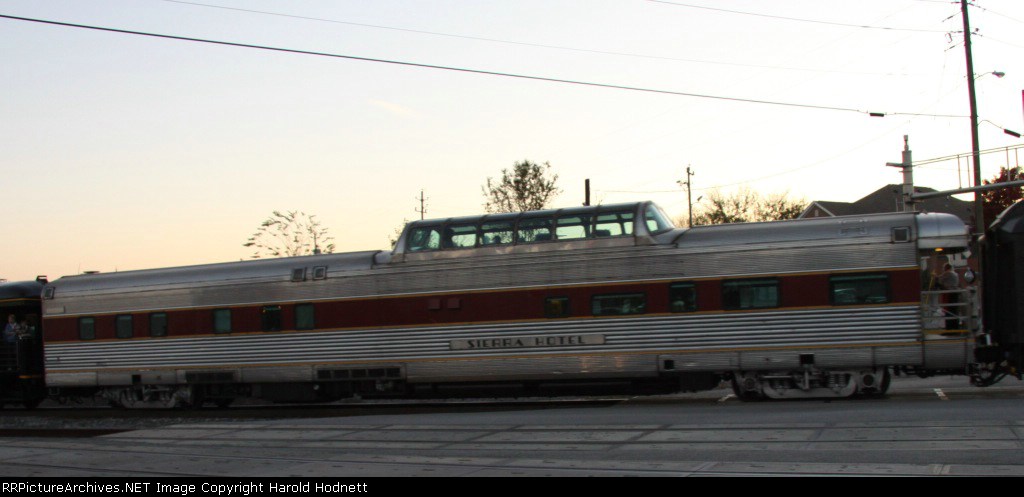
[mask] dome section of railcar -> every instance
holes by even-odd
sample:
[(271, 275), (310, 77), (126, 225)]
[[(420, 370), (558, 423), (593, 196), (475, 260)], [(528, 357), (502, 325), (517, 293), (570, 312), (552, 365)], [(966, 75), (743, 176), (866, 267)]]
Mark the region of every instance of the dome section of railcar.
[(408, 223), (392, 251), (391, 262), (404, 262), (454, 258), (469, 255), (480, 256), (620, 246), (664, 244), (663, 235), (676, 228), (652, 201), (638, 202), (533, 211), (423, 220)]

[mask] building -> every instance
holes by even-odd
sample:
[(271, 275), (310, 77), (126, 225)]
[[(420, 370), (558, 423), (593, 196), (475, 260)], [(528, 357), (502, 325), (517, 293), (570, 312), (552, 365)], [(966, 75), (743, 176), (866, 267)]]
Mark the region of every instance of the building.
[[(902, 184), (889, 184), (854, 202), (841, 202), (818, 200), (811, 202), (797, 218), (809, 218), (828, 217), (896, 212), (904, 211), (904, 204), (902, 196)], [(956, 215), (969, 225), (973, 224), (973, 202), (960, 200), (949, 196), (942, 196), (917, 201), (915, 206), (917, 211), (947, 213)], [(921, 187), (915, 187), (916, 193), (936, 192), (933, 188)]]

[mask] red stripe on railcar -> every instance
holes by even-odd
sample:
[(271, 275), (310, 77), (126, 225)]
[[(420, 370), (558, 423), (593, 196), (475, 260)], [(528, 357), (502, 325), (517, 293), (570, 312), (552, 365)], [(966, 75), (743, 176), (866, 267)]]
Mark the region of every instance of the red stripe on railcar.
[[(501, 322), (544, 319), (544, 300), (549, 297), (569, 297), (570, 317), (591, 317), (591, 299), (594, 295), (643, 293), (647, 296), (647, 314), (670, 313), (668, 290), (670, 282), (655, 282), (523, 289), (519, 290), (468, 292), (314, 302), (316, 329), (329, 329), (390, 327)], [(779, 276), (780, 308), (829, 307), (829, 274), (824, 274)], [(213, 334), (212, 308), (160, 311), (167, 313), (168, 337)], [(869, 272), (864, 274), (886, 274), (889, 278), (891, 302), (914, 303), (920, 300), (920, 273), (915, 269)], [(262, 309), (265, 304), (229, 307), (232, 312), (232, 333), (262, 332)], [(698, 312), (723, 311), (722, 284), (726, 279), (696, 280)], [(78, 317), (46, 317), (44, 329), (46, 342), (78, 341)], [(95, 315), (96, 339), (115, 339), (116, 314)], [(132, 313), (134, 338), (149, 338), (149, 312)], [(295, 321), (295, 304), (281, 304), (281, 322), (285, 330), (293, 329)]]

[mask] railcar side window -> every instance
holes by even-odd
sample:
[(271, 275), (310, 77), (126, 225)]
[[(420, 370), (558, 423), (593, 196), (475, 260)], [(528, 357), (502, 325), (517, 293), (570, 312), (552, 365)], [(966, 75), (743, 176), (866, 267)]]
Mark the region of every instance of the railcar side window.
[(604, 213), (595, 217), (594, 222), (593, 237), (601, 237), (631, 235), (633, 234), (633, 220), (634, 216), (633, 212), (619, 212), (617, 213)]
[(558, 240), (567, 240), (582, 239), (588, 237), (589, 221), (589, 216), (570, 215), (559, 217), (556, 221), (556, 234)]
[(418, 251), (435, 250), (439, 250), (441, 238), (439, 228), (435, 227), (424, 227), (411, 230), (408, 245), (408, 250), (412, 252)]
[(550, 297), (545, 299), (544, 310), (546, 318), (555, 318), (568, 317), (570, 314), (569, 297)]
[(476, 246), (477, 234), (476, 225), (458, 225), (454, 226), (448, 226), (445, 230), (445, 235), (443, 241), (443, 248), (472, 248)]
[(723, 283), (723, 305), (726, 310), (739, 310), (778, 307), (780, 302), (778, 279), (757, 279), (755, 280), (743, 280), (727, 281)]
[(536, 242), (549, 241), (553, 239), (552, 224), (549, 218), (528, 218), (519, 220), (516, 243), (532, 243)]
[(653, 204), (649, 204), (645, 210), (645, 220), (648, 230), (651, 234), (655, 234), (672, 229), (674, 226), (668, 219), (660, 209)]
[(498, 245), (511, 244), (513, 241), (513, 234), (514, 232), (512, 222), (486, 222), (481, 225), (481, 245)]
[(133, 338), (133, 320), (131, 315), (118, 315), (116, 318), (116, 338)]
[(83, 340), (91, 340), (95, 338), (95, 318), (91, 317), (83, 317), (79, 319), (79, 338)]
[(311, 330), (315, 328), (315, 316), (313, 304), (308, 303), (306, 304), (297, 304), (295, 307), (295, 330)]
[(231, 309), (218, 309), (213, 311), (213, 317), (214, 333), (229, 333), (232, 331), (231, 322)]
[(592, 297), (592, 313), (596, 316), (618, 315), (641, 314), (646, 313), (646, 295), (642, 293), (635, 293), (633, 294), (622, 294), (600, 295)]
[(282, 328), (281, 306), (263, 306), (261, 311), (261, 323), (263, 331), (280, 331)]
[(881, 274), (875, 275), (847, 275), (830, 277), (830, 293), (832, 305), (878, 304), (890, 302), (889, 281), (888, 275)]
[(697, 309), (696, 288), (694, 283), (674, 283), (669, 286), (669, 299), (671, 312), (695, 312)]
[(149, 315), (149, 334), (153, 337), (162, 337), (167, 335), (167, 317), (166, 313), (154, 313)]

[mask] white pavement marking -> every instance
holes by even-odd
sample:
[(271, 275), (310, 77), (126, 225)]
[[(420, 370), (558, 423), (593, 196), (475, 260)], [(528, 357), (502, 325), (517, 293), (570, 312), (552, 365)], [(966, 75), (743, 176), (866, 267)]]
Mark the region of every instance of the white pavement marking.
[(942, 400), (949, 400), (942, 390), (941, 388), (935, 388), (934, 391), (937, 396)]
[(725, 402), (732, 398), (736, 397), (737, 396), (733, 393), (731, 393), (723, 397), (718, 400), (719, 403)]

